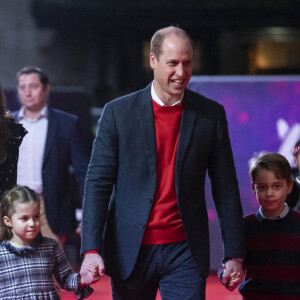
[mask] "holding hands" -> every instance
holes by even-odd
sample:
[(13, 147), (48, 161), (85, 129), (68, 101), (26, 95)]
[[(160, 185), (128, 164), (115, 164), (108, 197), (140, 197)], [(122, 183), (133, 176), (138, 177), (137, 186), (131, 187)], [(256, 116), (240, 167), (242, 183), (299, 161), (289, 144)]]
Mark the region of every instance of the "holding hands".
[(98, 265), (93, 263), (88, 263), (86, 267), (87, 269), (92, 275), (95, 280), (99, 280), (100, 278), (99, 270), (99, 266)]
[(104, 263), (103, 260), (99, 254), (95, 253), (89, 253), (85, 255), (81, 268), (80, 273), (81, 279), (80, 284), (85, 285), (89, 285), (95, 283), (100, 280), (101, 276), (103, 276), (105, 273)]
[(228, 290), (233, 291), (243, 280), (243, 268), (241, 267), (244, 265), (240, 262), (235, 260), (228, 260), (226, 263), (222, 264), (222, 266), (223, 272), (221, 281)]

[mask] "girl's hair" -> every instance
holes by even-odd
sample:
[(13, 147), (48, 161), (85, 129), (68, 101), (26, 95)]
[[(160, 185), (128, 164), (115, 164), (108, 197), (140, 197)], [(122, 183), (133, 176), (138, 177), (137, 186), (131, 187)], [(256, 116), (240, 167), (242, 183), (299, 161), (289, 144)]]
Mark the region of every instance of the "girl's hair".
[(1, 216), (0, 225), (0, 241), (5, 240), (11, 240), (12, 236), (11, 228), (7, 226), (4, 222), (3, 217), (6, 216), (11, 219), (12, 216), (15, 212), (15, 204), (20, 203), (24, 203), (35, 202), (40, 203), (40, 195), (33, 190), (25, 186), (18, 186), (20, 187), (15, 187), (5, 193), (2, 199), (0, 209), (0, 218)]
[(4, 120), (10, 116), (6, 110), (6, 96), (0, 84), (0, 161), (5, 157), (6, 151), (6, 143), (9, 138), (11, 134), (9, 129), (7, 125), (6, 124), (6, 120)]
[(250, 162), (249, 174), (252, 182), (255, 182), (257, 174), (260, 169), (265, 169), (273, 172), (278, 179), (282, 179), (286, 180), (288, 184), (293, 181), (292, 176), (292, 172), (291, 167), (287, 159), (282, 155), (276, 153), (268, 152), (264, 152), (264, 151), (254, 155)]
[(5, 115), (6, 111), (6, 97), (4, 92), (0, 84), (0, 117), (3, 117)]

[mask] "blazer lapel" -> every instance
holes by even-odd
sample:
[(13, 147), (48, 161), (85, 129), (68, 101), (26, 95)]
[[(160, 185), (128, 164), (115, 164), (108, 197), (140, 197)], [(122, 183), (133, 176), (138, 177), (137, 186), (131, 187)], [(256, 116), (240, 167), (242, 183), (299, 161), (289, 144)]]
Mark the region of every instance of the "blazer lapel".
[(145, 89), (145, 92), (140, 95), (138, 111), (139, 121), (143, 130), (143, 135), (142, 137), (144, 141), (145, 148), (145, 152), (147, 156), (151, 177), (152, 179), (156, 181), (156, 142), (155, 129), (153, 111), (151, 95), (151, 85)]
[(48, 125), (46, 141), (44, 154), (43, 163), (43, 165), (46, 161), (49, 155), (51, 146), (53, 143), (53, 139), (54, 141), (56, 130), (57, 132), (58, 123), (55, 117), (55, 115), (53, 111), (49, 106), (48, 109)]
[(183, 109), (181, 118), (179, 138), (177, 149), (175, 168), (175, 187), (178, 194), (179, 181), (182, 166), (186, 153), (187, 149), (188, 149), (194, 128), (196, 119), (196, 114), (192, 104), (193, 99), (185, 94), (183, 104)]

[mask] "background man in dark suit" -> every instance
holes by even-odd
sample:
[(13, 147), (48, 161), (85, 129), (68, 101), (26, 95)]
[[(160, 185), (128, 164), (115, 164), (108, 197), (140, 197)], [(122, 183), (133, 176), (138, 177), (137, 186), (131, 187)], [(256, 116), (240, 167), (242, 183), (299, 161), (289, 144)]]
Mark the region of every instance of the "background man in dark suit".
[(192, 43), (185, 31), (175, 27), (167, 27), (156, 32), (151, 41), (150, 65), (154, 72), (154, 81), (145, 89), (112, 101), (105, 106), (98, 127), (87, 175), (83, 209), (82, 251), (84, 259), (81, 269), (81, 276), (85, 276), (87, 281), (92, 282), (93, 278), (86, 267), (89, 263), (98, 264), (101, 276), (105, 272), (111, 277), (113, 299), (154, 299), (159, 287), (162, 299), (205, 299), (205, 289), (206, 279), (209, 274), (209, 244), (208, 221), (204, 189), (207, 170), (211, 180), (213, 197), (219, 218), (228, 270), (242, 273), (242, 260), (244, 253), (244, 244), (242, 212), (236, 175), (228, 132), (225, 112), (222, 106), (186, 88), (192, 73), (193, 54)]
[(75, 217), (75, 205), (70, 198), (69, 194), (74, 187), (70, 185), (70, 167), (73, 167), (77, 181), (79, 185), (81, 196), (83, 195), (84, 184), (88, 162), (90, 157), (89, 147), (83, 137), (77, 116), (52, 108), (47, 103), (47, 99), (50, 92), (49, 80), (47, 74), (39, 68), (35, 67), (26, 67), (17, 72), (18, 86), (18, 94), (22, 107), (15, 115), (18, 122), (23, 124), (29, 133), (20, 148), (18, 167), (17, 184), (28, 186), (44, 196), (41, 215), (42, 223), (42, 234), (55, 238), (63, 245), (66, 239), (67, 234), (74, 232), (76, 228), (77, 224)]

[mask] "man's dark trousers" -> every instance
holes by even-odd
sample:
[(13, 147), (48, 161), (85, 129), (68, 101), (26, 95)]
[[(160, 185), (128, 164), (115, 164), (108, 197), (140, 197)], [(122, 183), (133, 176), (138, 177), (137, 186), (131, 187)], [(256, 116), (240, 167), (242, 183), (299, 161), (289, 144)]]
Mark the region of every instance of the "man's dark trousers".
[(158, 288), (160, 289), (161, 300), (204, 300), (205, 296), (206, 278), (201, 277), (200, 271), (190, 253), (186, 241), (161, 245), (142, 245), (136, 264), (132, 273), (129, 278), (121, 281), (112, 280), (112, 291), (114, 300), (155, 300)]

